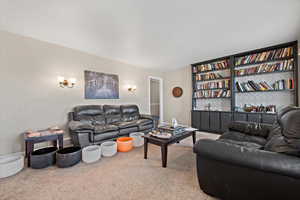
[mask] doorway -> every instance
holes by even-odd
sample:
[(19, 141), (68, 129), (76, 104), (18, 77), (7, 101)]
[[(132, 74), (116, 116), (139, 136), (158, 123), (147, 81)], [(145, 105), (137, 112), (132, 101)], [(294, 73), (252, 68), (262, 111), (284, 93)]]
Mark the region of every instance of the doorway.
[(149, 77), (149, 106), (150, 114), (152, 115), (159, 116), (160, 122), (161, 124), (163, 121), (163, 82), (162, 78), (156, 77)]

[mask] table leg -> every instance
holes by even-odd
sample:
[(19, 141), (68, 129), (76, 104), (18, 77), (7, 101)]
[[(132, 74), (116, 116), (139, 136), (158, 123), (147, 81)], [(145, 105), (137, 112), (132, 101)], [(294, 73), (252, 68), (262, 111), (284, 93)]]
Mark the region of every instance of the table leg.
[(162, 167), (165, 168), (167, 167), (167, 161), (168, 147), (167, 145), (162, 145), (161, 147), (162, 161)]
[(26, 142), (26, 147), (27, 161), (28, 167), (30, 167), (31, 166), (30, 162), (30, 158), (32, 151), (33, 153), (34, 147), (34, 143), (33, 143), (29, 141)]
[(193, 144), (197, 143), (196, 142), (196, 132), (193, 132), (192, 135), (193, 140)]
[(144, 159), (147, 159), (148, 147), (148, 139), (144, 138)]
[(59, 145), (59, 149), (62, 149), (63, 147), (63, 135), (59, 135), (58, 138)]
[(54, 140), (53, 142), (53, 146), (56, 147), (57, 147), (57, 140)]

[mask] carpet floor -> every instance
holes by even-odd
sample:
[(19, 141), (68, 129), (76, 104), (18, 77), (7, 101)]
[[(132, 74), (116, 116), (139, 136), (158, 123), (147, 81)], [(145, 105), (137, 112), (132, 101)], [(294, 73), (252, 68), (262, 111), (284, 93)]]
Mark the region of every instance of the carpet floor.
[(215, 200), (200, 190), (197, 179), (195, 155), (189, 142), (182, 142), (184, 143), (169, 146), (168, 159), (168, 168), (161, 168), (161, 155), (159, 146), (149, 145), (148, 156), (147, 160), (143, 159), (143, 148), (137, 148), (127, 153), (119, 153), (115, 156), (110, 158), (102, 158), (99, 162), (92, 164), (86, 164), (82, 163), (70, 168), (62, 169), (55, 167), (50, 167), (45, 169), (37, 170), (26, 168), (20, 173), (14, 176), (0, 180), (0, 199), (5, 200), (101, 200), (173, 200)]

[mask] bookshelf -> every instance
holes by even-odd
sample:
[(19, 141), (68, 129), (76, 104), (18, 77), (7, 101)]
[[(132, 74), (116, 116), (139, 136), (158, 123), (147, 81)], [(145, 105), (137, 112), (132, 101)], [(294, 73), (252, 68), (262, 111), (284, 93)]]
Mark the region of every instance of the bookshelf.
[[(286, 43), (272, 46), (205, 61), (192, 64), (192, 83), (193, 87), (192, 108), (192, 122), (201, 130), (202, 130), (197, 120), (208, 117), (209, 121), (202, 121), (202, 123), (215, 124), (219, 121), (220, 127), (224, 126), (223, 121), (228, 118), (231, 120), (237, 120), (243, 115), (242, 119), (254, 119), (261, 122), (264, 117), (268, 117), (266, 121), (271, 122), (273, 118), (268, 118), (275, 115), (275, 113), (266, 113), (267, 109), (274, 108), (279, 109), (286, 105), (299, 105), (298, 92), (298, 42), (294, 41)], [(252, 106), (255, 111), (259, 110), (263, 108), (264, 112), (247, 112), (246, 106)], [(211, 116), (216, 116), (216, 111), (220, 115), (215, 119), (211, 119)], [(210, 130), (216, 130), (219, 129), (215, 127)], [(206, 112), (200, 114), (195, 112)], [(256, 113), (259, 118), (254, 117)], [(223, 113), (227, 117), (222, 117)]]

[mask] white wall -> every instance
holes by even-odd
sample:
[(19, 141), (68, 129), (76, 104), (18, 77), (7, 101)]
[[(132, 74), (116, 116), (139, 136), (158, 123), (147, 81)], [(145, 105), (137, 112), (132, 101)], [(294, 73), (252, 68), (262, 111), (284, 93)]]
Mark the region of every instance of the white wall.
[[(192, 91), (191, 70), (191, 66), (187, 66), (183, 68), (178, 70), (165, 72), (164, 75), (164, 121), (171, 122), (172, 117), (176, 118), (179, 124), (184, 124), (189, 125), (191, 124), (192, 96)], [(175, 87), (181, 87), (183, 90), (183, 94), (180, 98), (175, 98), (172, 94), (172, 89)]]
[[(67, 120), (67, 113), (75, 106), (81, 104), (124, 104), (131, 103), (136, 104), (140, 107), (141, 113), (149, 113), (148, 96), (149, 92), (147, 83), (148, 76), (154, 76), (163, 77), (162, 73), (153, 71), (149, 71), (126, 64), (98, 57), (74, 50), (28, 38), (0, 31), (0, 78), (1, 82), (0, 87), (1, 94), (0, 107), (1, 110), (0, 115), (0, 154), (22, 151), (23, 147), (22, 132), (29, 129), (40, 129), (55, 125), (64, 126)], [(84, 70), (110, 73), (119, 75), (120, 95), (120, 99), (114, 100), (84, 100)], [(78, 80), (74, 89), (63, 89), (58, 87), (57, 76), (74, 77)], [(137, 86), (136, 94), (128, 93), (126, 86), (127, 84), (133, 84)]]

